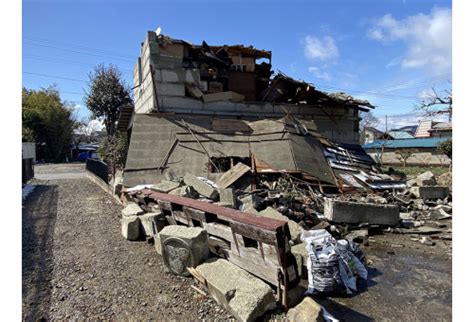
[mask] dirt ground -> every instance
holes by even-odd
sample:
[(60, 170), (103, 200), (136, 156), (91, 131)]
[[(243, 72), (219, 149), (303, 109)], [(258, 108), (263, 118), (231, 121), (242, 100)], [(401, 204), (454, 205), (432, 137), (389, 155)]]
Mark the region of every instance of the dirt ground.
[[(191, 288), (194, 283), (192, 279), (174, 276), (166, 271), (163, 262), (153, 248), (144, 241), (133, 242), (127, 241), (120, 234), (120, 206), (114, 199), (85, 177), (83, 164), (66, 165), (42, 165), (35, 168), (36, 179), (32, 183), (37, 186), (24, 202), (22, 214), (23, 221), (22, 270), (23, 320), (105, 319), (109, 320), (140, 319), (164, 320), (228, 319), (232, 316), (217, 305), (211, 298), (203, 296)], [(402, 320), (451, 320), (452, 296), (451, 241), (436, 240), (436, 246), (428, 246), (412, 240), (410, 235), (385, 234), (372, 237), (368, 247), (362, 247), (370, 263), (369, 271), (370, 277), (366, 287), (361, 288), (361, 292), (351, 297), (315, 297), (335, 317), (345, 321)]]

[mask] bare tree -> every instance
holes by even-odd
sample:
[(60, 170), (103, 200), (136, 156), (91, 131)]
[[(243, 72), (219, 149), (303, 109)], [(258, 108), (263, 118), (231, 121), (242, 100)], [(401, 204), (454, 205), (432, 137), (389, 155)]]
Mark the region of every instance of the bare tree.
[(373, 127), (377, 126), (380, 122), (379, 119), (374, 116), (371, 111), (367, 112), (363, 112), (363, 113), (361, 116), (359, 123), (359, 132), (361, 132), (367, 127)]
[(444, 97), (440, 95), (436, 92), (434, 88), (432, 88), (432, 92), (426, 99), (421, 102), (421, 105), (417, 108), (425, 112), (427, 116), (448, 115), (449, 121), (451, 121), (452, 117), (452, 90), (445, 90), (446, 95)]
[(404, 150), (396, 151), (395, 154), (397, 154), (397, 159), (398, 159), (403, 162), (402, 163), (404, 168), (406, 167), (407, 160), (413, 155), (415, 151), (410, 149), (406, 149), (408, 150)]

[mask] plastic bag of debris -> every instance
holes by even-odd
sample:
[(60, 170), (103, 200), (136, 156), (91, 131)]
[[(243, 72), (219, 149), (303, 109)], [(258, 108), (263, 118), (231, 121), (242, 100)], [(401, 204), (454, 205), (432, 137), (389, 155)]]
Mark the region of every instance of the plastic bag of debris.
[(307, 263), (308, 271), (308, 293), (314, 293), (315, 291), (322, 292), (331, 292), (351, 294), (357, 290), (356, 282), (358, 277), (367, 280), (367, 271), (361, 260), (352, 251), (361, 252), (358, 246), (346, 240), (342, 240), (336, 241), (325, 229), (317, 230), (305, 231), (300, 238), (306, 243), (306, 249), (309, 255)]

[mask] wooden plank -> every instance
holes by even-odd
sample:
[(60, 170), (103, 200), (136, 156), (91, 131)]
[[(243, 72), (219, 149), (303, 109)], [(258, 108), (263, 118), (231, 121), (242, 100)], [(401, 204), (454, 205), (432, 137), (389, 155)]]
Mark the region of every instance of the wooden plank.
[(233, 167), (222, 175), (216, 182), (217, 185), (222, 188), (226, 188), (228, 187), (236, 181), (246, 173), (252, 169), (248, 166), (244, 164), (239, 162)]
[(268, 231), (260, 229), (252, 225), (237, 222), (233, 222), (229, 224), (231, 228), (234, 233), (240, 235), (268, 244), (278, 246), (278, 242), (276, 234), (278, 234), (274, 231)]
[(193, 219), (198, 220), (202, 222), (205, 222), (206, 220), (205, 216), (205, 212), (192, 208), (184, 206), (183, 205), (183, 210), (186, 215)]

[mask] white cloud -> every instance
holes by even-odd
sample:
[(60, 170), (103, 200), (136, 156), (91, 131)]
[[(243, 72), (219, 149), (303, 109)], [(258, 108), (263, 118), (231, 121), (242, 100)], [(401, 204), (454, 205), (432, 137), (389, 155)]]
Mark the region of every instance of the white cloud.
[(329, 36), (326, 36), (321, 39), (317, 38), (318, 37), (307, 35), (304, 41), (305, 45), (304, 52), (306, 58), (324, 61), (333, 59), (339, 57), (339, 51), (337, 46), (333, 38)]
[[(418, 125), (420, 120), (428, 118), (423, 112), (414, 111), (416, 112), (402, 113), (404, 114), (387, 115), (387, 126), (388, 130), (397, 129), (401, 127), (412, 125)], [(379, 122), (377, 128), (380, 130), (385, 131), (385, 125), (386, 123), (385, 116), (378, 117)], [(446, 121), (449, 119), (444, 114), (440, 116), (432, 117), (433, 121)]]
[(102, 120), (92, 119), (94, 120), (90, 120), (87, 124), (81, 126), (76, 130), (75, 131), (76, 134), (85, 135), (89, 135), (94, 132), (98, 131), (102, 131), (105, 127), (103, 124)]
[(417, 94), (418, 98), (422, 101), (430, 100), (436, 97), (436, 95), (433, 91), (432, 89), (427, 89), (423, 90)]
[(419, 14), (398, 20), (394, 18), (391, 14), (387, 14), (377, 20), (374, 27), (368, 31), (368, 36), (375, 40), (383, 42), (403, 41), (408, 46), (407, 51), (400, 61), (401, 68), (425, 68), (430, 74), (439, 75), (451, 73), (452, 59), (452, 14), (450, 9), (433, 8), (430, 14)]
[(312, 66), (313, 67), (309, 67), (308, 70), (313, 76), (319, 79), (325, 80), (326, 81), (330, 81), (331, 79), (331, 75), (330, 77), (329, 73), (321, 71), (320, 68)]

